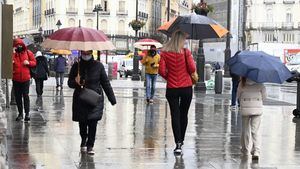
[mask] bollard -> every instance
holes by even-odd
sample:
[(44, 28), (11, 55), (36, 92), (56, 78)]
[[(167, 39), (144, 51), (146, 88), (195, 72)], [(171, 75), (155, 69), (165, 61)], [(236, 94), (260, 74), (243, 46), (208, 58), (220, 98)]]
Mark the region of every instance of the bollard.
[(205, 64), (205, 79), (206, 81), (211, 79), (211, 70), (212, 68), (210, 64)]
[(223, 79), (222, 70), (216, 70), (215, 73), (215, 92), (216, 94), (220, 94), (222, 93), (223, 85)]
[(109, 81), (110, 79), (111, 81), (113, 76), (112, 75), (113, 71), (112, 73), (113, 69), (113, 63), (109, 62), (111, 63), (108, 63), (108, 71), (107, 72)]

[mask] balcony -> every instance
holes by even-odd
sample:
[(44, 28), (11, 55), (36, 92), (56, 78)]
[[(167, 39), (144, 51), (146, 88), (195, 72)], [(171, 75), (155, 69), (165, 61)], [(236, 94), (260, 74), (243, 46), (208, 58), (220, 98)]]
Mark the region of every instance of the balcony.
[(99, 11), (99, 15), (110, 15), (110, 11), (108, 10), (104, 11)]
[(139, 18), (144, 19), (148, 19), (148, 14), (140, 11), (139, 12), (138, 14)]
[(67, 14), (78, 14), (78, 9), (76, 8), (67, 8), (66, 11)]
[(295, 4), (295, 0), (283, 0), (283, 4)]
[(294, 28), (294, 23), (292, 22), (283, 22), (282, 24), (282, 28), (285, 29), (290, 30)]
[(87, 15), (94, 15), (95, 13), (94, 14), (93, 9), (87, 8), (88, 9), (84, 9), (84, 14)]
[(275, 4), (277, 2), (274, 0), (264, 0), (264, 4), (268, 5)]
[(53, 8), (49, 9), (48, 9), (44, 11), (45, 16), (50, 15), (56, 14), (55, 13), (55, 9)]
[(124, 15), (125, 16), (126, 15), (127, 17), (128, 13), (128, 10), (118, 10), (117, 13), (117, 15)]

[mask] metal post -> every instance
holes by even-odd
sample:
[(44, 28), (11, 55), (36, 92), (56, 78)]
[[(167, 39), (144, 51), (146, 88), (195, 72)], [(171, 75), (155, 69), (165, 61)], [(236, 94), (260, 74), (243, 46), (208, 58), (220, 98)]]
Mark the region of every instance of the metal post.
[(201, 40), (199, 40), (199, 45), (197, 57), (196, 64), (197, 62), (197, 72), (199, 76), (199, 79), (195, 86), (195, 91), (204, 91), (206, 90), (206, 86), (204, 80), (205, 80), (204, 77), (204, 71), (205, 59), (203, 47), (203, 41)]
[[(139, 65), (138, 54), (138, 50), (136, 47), (135, 50), (133, 60), (133, 69), (132, 80), (135, 81), (139, 81), (140, 79), (140, 77), (138, 73)], [(138, 19), (138, 0), (136, 0), (136, 22)], [(135, 36), (137, 42), (137, 36), (138, 30), (135, 30)]]
[(225, 54), (225, 59), (224, 72), (224, 76), (226, 77), (230, 77), (229, 68), (227, 64), (228, 58), (229, 60), (231, 56), (230, 41), (231, 36), (230, 33), (231, 19), (231, 0), (228, 0), (227, 3), (227, 30), (230, 32), (227, 33), (226, 40), (226, 48), (224, 52)]

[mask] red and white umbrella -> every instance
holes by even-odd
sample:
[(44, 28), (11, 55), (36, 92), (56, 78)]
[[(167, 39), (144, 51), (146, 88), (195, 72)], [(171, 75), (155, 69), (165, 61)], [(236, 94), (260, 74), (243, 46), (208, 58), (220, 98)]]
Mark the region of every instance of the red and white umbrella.
[(134, 47), (142, 50), (147, 50), (151, 48), (149, 47), (153, 45), (156, 46), (156, 48), (160, 48), (164, 46), (159, 42), (153, 39), (142, 39), (138, 41), (135, 43), (134, 42)]
[(56, 31), (45, 40), (41, 45), (45, 48), (60, 49), (71, 50), (112, 50), (116, 49), (114, 45), (113, 44), (101, 30), (91, 29), (92, 28), (76, 27), (72, 27), (68, 28), (60, 29)]

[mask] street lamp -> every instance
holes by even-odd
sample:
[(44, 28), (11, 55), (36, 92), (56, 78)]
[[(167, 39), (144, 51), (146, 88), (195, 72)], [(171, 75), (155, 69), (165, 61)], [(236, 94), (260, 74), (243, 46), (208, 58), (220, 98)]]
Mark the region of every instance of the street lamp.
[[(99, 12), (102, 11), (103, 11), (103, 10), (100, 4), (99, 4), (95, 5), (95, 6), (93, 10), (93, 12), (96, 12), (97, 23), (96, 24), (96, 29), (99, 30), (98, 26), (99, 20)], [(100, 52), (98, 49), (97, 54), (97, 60), (100, 61)], [(107, 64), (107, 59), (106, 62)]]
[(57, 28), (60, 29), (60, 27), (62, 24), (60, 20), (58, 20), (56, 24)]
[[(135, 50), (133, 60), (133, 67), (132, 80), (135, 81), (139, 81), (140, 79), (140, 77), (138, 73), (139, 65), (138, 54), (138, 50), (136, 47)], [(134, 20), (138, 21), (138, 0), (136, 0), (136, 19)], [(138, 31), (140, 29), (134, 29), (135, 31), (135, 38), (137, 41)]]
[(225, 54), (225, 59), (224, 72), (224, 76), (226, 77), (230, 77), (229, 68), (227, 64), (227, 61), (230, 59), (231, 55), (230, 42), (230, 38), (232, 37), (230, 33), (229, 33), (230, 31), (231, 19), (231, 0), (228, 0), (227, 3), (227, 30), (229, 31), (227, 34), (226, 39), (226, 48), (224, 52)]
[(41, 26), (38, 30), (39, 31), (39, 35), (40, 39), (39, 37), (40, 41), (39, 39), (39, 44), (41, 44), (43, 40), (42, 36), (43, 30)]

